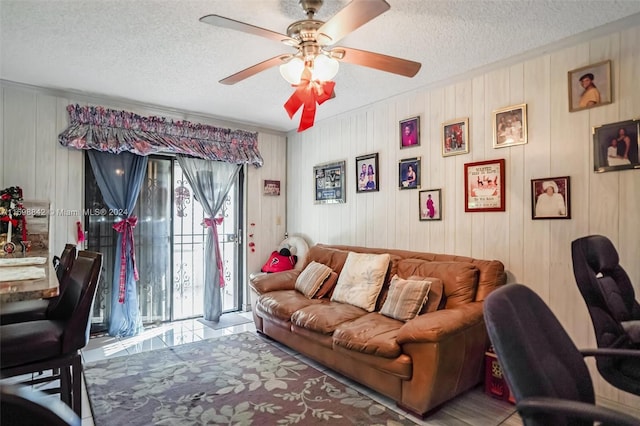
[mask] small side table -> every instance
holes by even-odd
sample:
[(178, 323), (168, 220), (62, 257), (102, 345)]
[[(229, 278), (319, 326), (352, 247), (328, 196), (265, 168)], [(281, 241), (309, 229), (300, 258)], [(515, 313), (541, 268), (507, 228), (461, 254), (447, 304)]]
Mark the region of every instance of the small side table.
[(507, 401), (515, 405), (515, 399), (510, 390), (503, 372), (493, 348), (490, 348), (485, 354), (485, 393), (490, 396)]

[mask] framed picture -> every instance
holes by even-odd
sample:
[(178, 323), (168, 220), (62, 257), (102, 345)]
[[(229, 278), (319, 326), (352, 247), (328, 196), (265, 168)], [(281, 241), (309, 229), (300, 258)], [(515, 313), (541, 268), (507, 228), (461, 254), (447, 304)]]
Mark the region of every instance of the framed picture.
[(443, 123), (442, 128), (442, 153), (443, 157), (469, 153), (468, 124), (468, 118), (459, 119)]
[(527, 144), (527, 123), (526, 104), (521, 104), (500, 109), (493, 112), (493, 148), (500, 148), (517, 145)]
[(639, 156), (640, 146), (640, 120), (636, 119), (607, 124), (593, 128), (594, 158), (594, 170), (599, 173), (604, 172), (628, 169), (636, 169), (640, 168), (640, 160)]
[(420, 145), (420, 116), (415, 117), (400, 121), (399, 125), (400, 139), (400, 148), (406, 148), (418, 146)]
[(568, 73), (569, 111), (573, 112), (604, 105), (612, 103), (611, 65), (611, 61), (607, 60), (570, 71)]
[(399, 189), (413, 189), (420, 188), (420, 181), (421, 175), (420, 170), (421, 156), (412, 158), (400, 160), (399, 165)]
[(570, 176), (556, 177), (540, 179), (531, 179), (531, 193), (532, 219), (570, 219)]
[(356, 191), (357, 193), (379, 191), (378, 168), (378, 153), (370, 154), (356, 157), (356, 184), (357, 182)]
[(431, 189), (429, 190), (424, 190), (419, 192), (419, 217), (420, 221), (442, 220), (441, 205), (441, 189)]
[(315, 204), (340, 203), (345, 203), (345, 170), (346, 162), (342, 161), (329, 163), (314, 166), (315, 198)]
[(480, 212), (505, 211), (505, 159), (498, 159), (464, 164), (465, 182), (465, 212)]
[(280, 194), (280, 181), (278, 180), (264, 180), (264, 184), (263, 193), (264, 195), (275, 196), (279, 196)]

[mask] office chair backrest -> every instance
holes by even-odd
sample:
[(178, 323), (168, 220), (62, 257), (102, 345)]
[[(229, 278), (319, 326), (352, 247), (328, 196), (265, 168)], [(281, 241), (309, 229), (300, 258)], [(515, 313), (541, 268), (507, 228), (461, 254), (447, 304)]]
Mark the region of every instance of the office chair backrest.
[[(484, 316), (490, 338), (511, 389), (517, 401), (530, 397), (548, 397), (578, 401), (594, 404), (595, 398), (591, 377), (581, 354), (555, 316), (538, 295), (524, 285), (510, 284), (494, 291), (485, 299)], [(528, 424), (563, 425), (567, 424), (565, 418), (558, 418), (548, 415)], [(571, 425), (593, 424), (576, 422)]]

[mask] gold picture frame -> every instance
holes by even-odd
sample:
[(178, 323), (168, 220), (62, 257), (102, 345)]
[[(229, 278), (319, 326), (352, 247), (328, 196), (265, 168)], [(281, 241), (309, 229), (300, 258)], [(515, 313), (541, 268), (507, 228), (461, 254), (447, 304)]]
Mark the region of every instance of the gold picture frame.
[(527, 104), (521, 104), (503, 108), (493, 111), (493, 148), (502, 148), (512, 146), (525, 144), (528, 142), (527, 127)]
[(469, 153), (470, 150), (468, 132), (469, 122), (469, 118), (462, 118), (449, 121), (442, 124), (442, 156), (444, 157)]
[(569, 111), (574, 112), (606, 105), (612, 103), (613, 99), (613, 95), (611, 77), (611, 60), (607, 60), (576, 69), (568, 72), (568, 85)]

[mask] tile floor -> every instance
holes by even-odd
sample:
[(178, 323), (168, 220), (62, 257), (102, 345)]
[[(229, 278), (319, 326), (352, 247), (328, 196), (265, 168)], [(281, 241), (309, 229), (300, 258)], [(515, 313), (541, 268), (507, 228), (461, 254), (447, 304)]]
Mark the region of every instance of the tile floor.
[[(87, 346), (82, 352), (84, 363), (102, 359), (128, 355), (175, 345), (247, 331), (256, 331), (253, 322), (217, 330), (211, 328), (194, 319), (164, 325), (146, 330), (141, 335), (129, 338), (99, 337), (92, 338)], [(449, 402), (424, 420), (409, 416), (420, 425), (471, 426), (522, 426), (521, 421), (513, 406), (505, 402), (486, 396), (480, 386)], [(281, 349), (301, 359), (338, 380), (347, 384), (393, 410), (406, 414), (395, 406), (393, 401), (355, 383), (296, 353), (285, 346), (279, 345)], [(94, 424), (86, 392), (83, 384), (83, 426), (93, 426)], [(240, 314), (252, 318), (249, 312)]]

